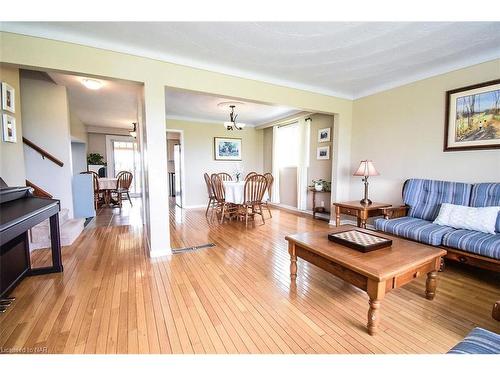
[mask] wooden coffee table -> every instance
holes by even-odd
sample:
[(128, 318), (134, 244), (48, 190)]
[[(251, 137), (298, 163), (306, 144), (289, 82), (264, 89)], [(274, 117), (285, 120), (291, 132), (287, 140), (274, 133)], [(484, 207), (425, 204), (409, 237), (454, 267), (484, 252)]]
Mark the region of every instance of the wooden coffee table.
[[(441, 257), (447, 254), (444, 249), (425, 245), (385, 234), (347, 225), (326, 230), (307, 233), (300, 233), (284, 237), (289, 243), (289, 252), (291, 261), (290, 272), (292, 283), (295, 284), (297, 273), (297, 256), (329, 272), (347, 282), (367, 292), (369, 297), (368, 322), (367, 326), (369, 334), (374, 335), (378, 329), (381, 302), (387, 292), (402, 286), (423, 275), (427, 275), (426, 288), (426, 298), (430, 300), (434, 298), (436, 290), (437, 274), (440, 267)], [(329, 241), (327, 237), (328, 233), (340, 232), (353, 229), (389, 238), (393, 241), (392, 246), (367, 253), (363, 253), (345, 246)]]

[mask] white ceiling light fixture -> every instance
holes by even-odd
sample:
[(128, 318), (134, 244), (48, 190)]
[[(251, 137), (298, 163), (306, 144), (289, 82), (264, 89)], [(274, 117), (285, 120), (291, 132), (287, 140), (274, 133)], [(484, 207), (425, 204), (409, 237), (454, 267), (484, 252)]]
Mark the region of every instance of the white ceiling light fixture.
[(237, 130), (243, 130), (243, 128), (247, 125), (244, 123), (240, 123), (236, 121), (239, 114), (235, 114), (234, 111), (237, 105), (244, 105), (244, 103), (238, 102), (223, 102), (218, 104), (219, 107), (228, 108), (230, 109), (230, 117), (229, 121), (224, 122), (224, 126), (228, 131)]
[(89, 89), (94, 90), (99, 90), (103, 85), (103, 83), (101, 81), (87, 78), (82, 80), (82, 84)]

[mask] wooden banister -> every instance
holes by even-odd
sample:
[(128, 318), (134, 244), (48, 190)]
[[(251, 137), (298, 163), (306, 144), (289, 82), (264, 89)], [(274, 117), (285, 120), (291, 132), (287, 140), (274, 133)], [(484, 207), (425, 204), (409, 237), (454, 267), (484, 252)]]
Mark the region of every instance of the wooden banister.
[(34, 143), (24, 137), (23, 138), (23, 143), (30, 147), (42, 155), (42, 158), (46, 158), (50, 160), (59, 166), (62, 167), (64, 164), (61, 160), (57, 159), (57, 158)]
[(28, 180), (25, 180), (26, 184), (26, 186), (30, 187), (34, 189), (33, 195), (37, 197), (46, 198), (53, 198), (53, 196), (49, 193), (44, 190), (35, 184)]

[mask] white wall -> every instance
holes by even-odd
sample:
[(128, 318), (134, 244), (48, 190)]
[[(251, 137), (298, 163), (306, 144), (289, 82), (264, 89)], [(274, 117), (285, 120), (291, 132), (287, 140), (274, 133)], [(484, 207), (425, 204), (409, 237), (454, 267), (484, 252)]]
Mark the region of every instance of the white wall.
[(71, 142), (72, 167), (73, 176), (87, 170), (87, 163), (86, 144), (78, 142)]
[(72, 188), (72, 171), (70, 127), (68, 103), (66, 88), (44, 80), (33, 78), (28, 78), (21, 76), (21, 100), (23, 104), (22, 111), (24, 136), (63, 162), (65, 166), (61, 167), (47, 159), (43, 159), (36, 151), (24, 145), (24, 150), (26, 173), (26, 178), (60, 200), (62, 208), (68, 208), (70, 217), (73, 217)]
[[(252, 170), (262, 174), (263, 168), (263, 131), (248, 127), (241, 131), (231, 133), (224, 129), (222, 124), (207, 123), (167, 119), (167, 129), (183, 130), (183, 140), (185, 172), (185, 201), (186, 207), (201, 206), (206, 206), (207, 202), (206, 186), (203, 177), (204, 173), (226, 172), (232, 174), (239, 166), (243, 171), (244, 175)], [(242, 138), (242, 161), (214, 161), (214, 137), (225, 137)]]
[(3, 113), (7, 113), (15, 117), (16, 121), (16, 130), (17, 142), (13, 143), (3, 141), (3, 135), (0, 129), (0, 175), (8, 186), (25, 186), (25, 172), (23, 146), (22, 138), (23, 134), (22, 122), (22, 118), (21, 114), (22, 110), (20, 96), (19, 69), (13, 67), (0, 64), (0, 81), (7, 83), (15, 89), (15, 114), (4, 111), (0, 111), (0, 117)]
[(86, 127), (71, 109), (71, 103), (69, 104), (70, 110), (70, 132), (72, 139), (72, 140), (81, 142), (86, 143), (87, 141), (87, 132)]
[[(370, 177), (370, 198), (377, 201), (397, 204), (401, 203), (401, 190), (403, 181), (411, 177), (470, 182), (500, 182), (500, 150), (486, 150), (443, 152), (443, 146), (446, 91), (500, 78), (500, 59), (426, 79), (354, 101), (353, 112), (351, 175), (362, 159), (372, 159), (381, 176)], [(350, 199), (360, 199), (363, 194), (363, 186), (360, 178), (351, 177)]]

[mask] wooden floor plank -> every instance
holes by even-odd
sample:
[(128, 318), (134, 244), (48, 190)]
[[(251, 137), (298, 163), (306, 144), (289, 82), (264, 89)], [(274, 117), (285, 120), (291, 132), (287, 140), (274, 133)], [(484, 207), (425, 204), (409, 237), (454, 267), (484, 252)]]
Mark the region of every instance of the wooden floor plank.
[[(140, 208), (134, 199), (134, 207), (124, 206), (123, 210), (102, 209), (98, 217), (71, 246), (63, 248), (64, 273), (25, 278), (15, 290), (16, 301), (0, 318), (0, 346), (4, 349), (43, 347), (50, 353), (443, 353), (465, 336), (473, 327), (478, 326), (500, 333), (500, 325), (490, 317), (492, 306), (500, 294), (500, 275), (450, 263), (440, 275), (436, 298), (432, 302), (424, 299), (425, 279), (420, 278), (388, 294), (382, 302), (380, 332), (372, 337), (366, 333), (367, 294), (309, 263), (299, 260), (299, 275), (295, 286), (290, 284), (286, 234), (327, 228), (327, 223), (273, 209), (273, 218), (247, 228), (240, 222), (231, 221), (222, 225), (205, 217), (204, 210), (183, 210), (173, 207), (170, 212), (171, 226), (171, 246), (175, 248), (213, 243), (215, 247), (154, 259), (149, 258), (144, 243), (143, 230), (139, 220)], [(32, 255), (33, 262), (43, 264), (50, 260), (47, 250), (37, 250)]]

